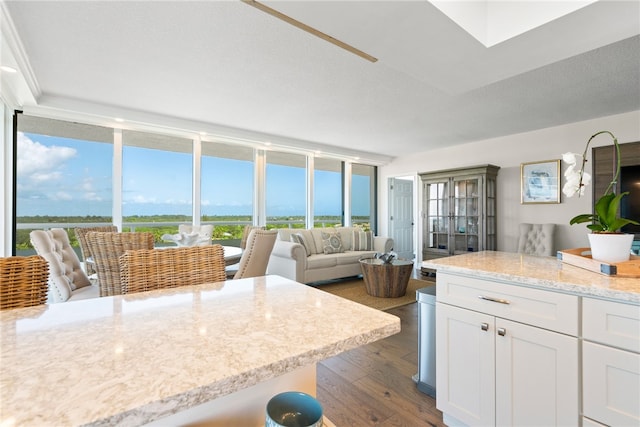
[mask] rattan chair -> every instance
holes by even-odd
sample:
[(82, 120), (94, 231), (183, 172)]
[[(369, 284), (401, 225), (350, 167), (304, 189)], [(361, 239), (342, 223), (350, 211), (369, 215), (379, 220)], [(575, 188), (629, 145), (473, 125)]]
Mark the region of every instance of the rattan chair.
[(128, 232), (124, 233), (112, 232), (91, 232), (86, 234), (87, 245), (93, 259), (98, 279), (98, 284), (100, 288), (100, 297), (105, 296), (118, 295), (122, 293), (120, 275), (119, 257), (124, 254), (126, 250), (149, 249), (153, 249), (154, 245), (154, 238), (152, 233), (144, 232)]
[(183, 286), (226, 281), (224, 258), (224, 251), (221, 245), (214, 245), (145, 250), (129, 250), (119, 257), (122, 290), (123, 294)]
[(47, 300), (48, 280), (49, 273), (47, 261), (42, 257), (38, 255), (24, 257), (20, 256), (8, 257), (0, 258), (0, 310), (35, 306), (45, 304)]
[[(95, 227), (83, 227), (75, 228), (74, 231), (81, 250), (82, 260), (84, 264), (84, 268), (87, 275), (92, 275), (96, 273), (95, 269), (93, 265), (93, 259), (91, 254), (88, 248), (86, 240), (86, 234), (90, 232), (116, 232), (118, 231), (116, 226), (99, 226)], [(87, 262), (87, 258), (91, 258), (91, 262)]]
[(265, 275), (270, 255), (272, 251), (278, 234), (278, 230), (270, 230), (254, 229), (250, 231), (246, 244), (246, 247), (242, 254), (239, 265), (238, 270), (233, 277), (235, 279), (255, 277)]

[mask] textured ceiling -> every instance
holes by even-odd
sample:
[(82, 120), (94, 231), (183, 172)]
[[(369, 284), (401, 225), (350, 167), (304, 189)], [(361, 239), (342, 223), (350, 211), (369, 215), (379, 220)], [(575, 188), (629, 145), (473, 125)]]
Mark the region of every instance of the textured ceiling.
[(295, 144), (339, 152), (364, 151), (392, 157), (418, 151), (516, 133), (640, 109), (640, 1), (600, 1), (488, 49), (427, 1), (269, 1), (265, 4), (378, 58), (374, 64), (239, 1), (44, 1), (4, 1), (3, 10), (9, 14), (35, 82), (32, 100), (24, 98), (25, 110), (79, 112), (161, 124), (165, 117), (171, 126), (214, 133), (227, 128), (244, 129)]

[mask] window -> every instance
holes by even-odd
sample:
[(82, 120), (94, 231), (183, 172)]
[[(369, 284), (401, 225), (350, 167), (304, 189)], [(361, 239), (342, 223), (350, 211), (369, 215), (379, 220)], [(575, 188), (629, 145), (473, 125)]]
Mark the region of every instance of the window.
[(367, 165), (357, 164), (352, 164), (351, 197), (351, 221), (352, 225), (359, 225), (366, 229), (374, 228), (376, 218), (374, 217), (375, 207), (376, 171), (376, 167)]
[(125, 130), (122, 134), (123, 147), (122, 182), (123, 191), (122, 198), (123, 231), (146, 231), (154, 233), (155, 241), (160, 243), (162, 234), (176, 234), (179, 223), (192, 223), (192, 173), (193, 163), (192, 158), (193, 144), (192, 140), (156, 134)]
[(19, 114), (17, 122), (16, 154), (17, 158), (16, 177), (16, 255), (25, 255), (35, 253), (30, 243), (29, 234), (32, 230), (55, 227), (67, 229), (72, 245), (77, 247), (73, 228), (82, 225), (107, 225), (112, 223), (112, 186), (113, 130), (108, 128), (35, 117)]
[(245, 225), (253, 224), (254, 161), (253, 161), (253, 148), (211, 142), (202, 142), (201, 174), (201, 223), (209, 223), (214, 224), (214, 240), (237, 240), (238, 245)]
[(273, 228), (291, 227), (296, 228), (305, 228), (306, 206), (306, 156), (288, 153), (268, 151), (266, 155), (266, 223)]
[[(214, 224), (214, 239), (239, 242), (244, 225), (253, 223), (267, 226), (305, 228), (312, 220), (315, 227), (335, 226), (345, 222), (344, 213), (347, 207), (351, 207), (351, 223), (368, 227), (375, 222), (376, 167), (358, 164), (352, 165), (351, 200), (344, 200), (344, 162), (324, 157), (314, 157), (314, 171), (307, 171), (307, 155), (290, 152), (266, 151), (239, 144), (201, 141), (201, 161), (194, 161), (194, 142), (191, 138), (125, 129), (121, 131), (106, 127), (36, 117), (17, 113), (16, 167), (16, 253), (20, 255), (34, 253), (29, 241), (30, 230), (56, 227), (67, 228), (72, 245), (77, 246), (73, 229), (78, 226), (118, 225), (122, 231), (151, 231), (157, 243), (162, 244), (161, 235), (177, 233), (179, 223), (194, 223), (194, 193), (201, 196), (195, 207), (201, 224)], [(313, 187), (307, 191), (309, 174), (313, 173)], [(255, 185), (264, 186), (264, 193), (256, 194), (260, 189)], [(193, 171), (194, 165), (200, 165), (200, 170)], [(266, 218), (255, 218), (265, 212)], [(311, 204), (314, 212), (306, 212)], [(194, 176), (201, 178), (194, 184)]]
[(343, 198), (342, 183), (342, 162), (338, 160), (321, 158), (315, 158), (314, 161), (314, 227), (326, 227), (338, 225), (342, 225), (342, 217), (343, 209), (342, 202)]

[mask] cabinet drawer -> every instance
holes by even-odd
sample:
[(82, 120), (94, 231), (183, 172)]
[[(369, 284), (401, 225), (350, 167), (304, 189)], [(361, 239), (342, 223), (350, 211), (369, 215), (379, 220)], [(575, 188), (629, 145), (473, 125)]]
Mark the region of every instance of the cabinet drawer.
[(589, 342), (583, 342), (583, 412), (584, 416), (610, 426), (635, 426), (640, 425), (640, 355), (627, 351), (612, 348)]
[(638, 353), (640, 353), (640, 306), (615, 302), (599, 300), (591, 298), (583, 298), (583, 338), (587, 340), (613, 346)]
[(577, 296), (529, 288), (521, 286), (462, 276), (447, 273), (437, 272), (437, 301), (473, 310), (575, 336), (578, 336), (578, 310), (579, 304)]

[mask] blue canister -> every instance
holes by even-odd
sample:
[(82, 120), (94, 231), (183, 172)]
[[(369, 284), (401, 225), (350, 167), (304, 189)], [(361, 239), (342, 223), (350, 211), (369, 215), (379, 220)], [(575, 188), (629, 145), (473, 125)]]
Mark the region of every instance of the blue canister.
[(271, 398), (268, 403), (266, 409), (266, 420), (265, 427), (322, 427), (323, 423), (323, 409), (319, 402), (311, 395), (301, 392), (292, 391), (281, 393)]

